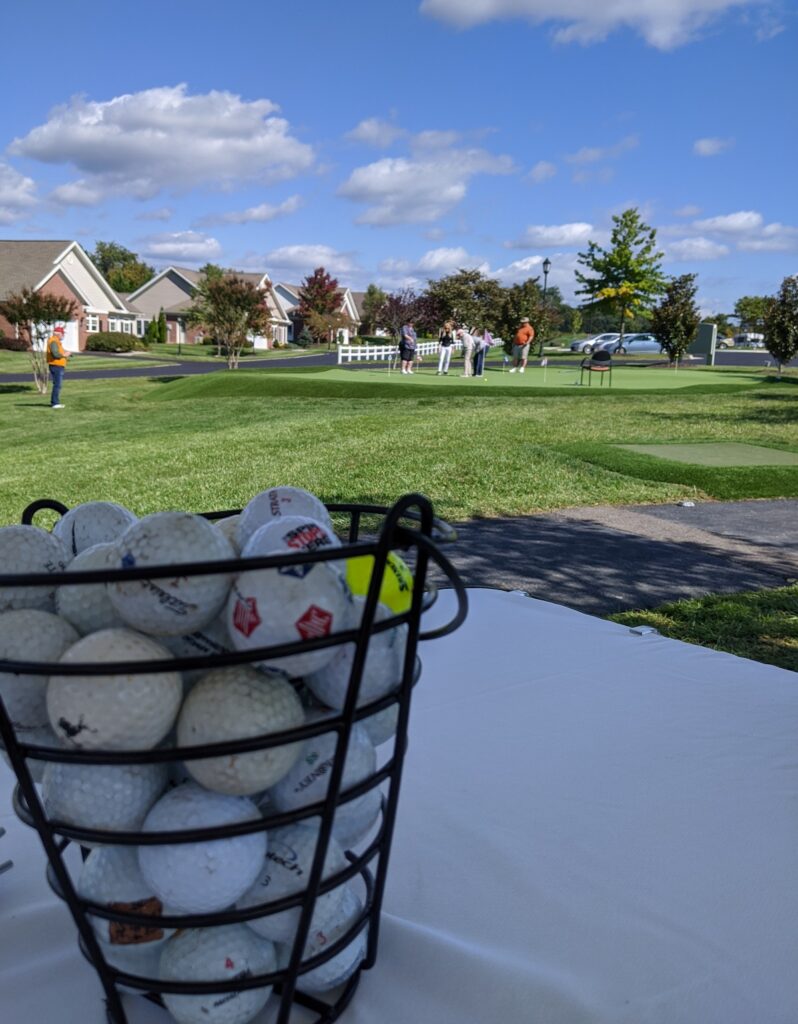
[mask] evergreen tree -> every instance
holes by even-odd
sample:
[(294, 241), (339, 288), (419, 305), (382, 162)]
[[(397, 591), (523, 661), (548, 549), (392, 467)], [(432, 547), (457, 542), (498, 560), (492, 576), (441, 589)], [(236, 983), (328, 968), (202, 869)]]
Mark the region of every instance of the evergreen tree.
[(378, 323), (381, 310), (387, 297), (385, 292), (375, 284), (369, 284), (366, 290), (362, 303), (363, 319), (361, 329), (364, 334), (371, 334)]
[(695, 300), (697, 289), (695, 274), (686, 274), (670, 279), (666, 285), (664, 297), (658, 306), (653, 310), (651, 320), (652, 330), (667, 352), (671, 362), (678, 362), (694, 338), (701, 319)]
[(158, 332), (157, 341), (162, 344), (166, 343), (168, 339), (168, 332), (166, 316), (163, 308), (161, 308), (157, 322), (157, 328)]

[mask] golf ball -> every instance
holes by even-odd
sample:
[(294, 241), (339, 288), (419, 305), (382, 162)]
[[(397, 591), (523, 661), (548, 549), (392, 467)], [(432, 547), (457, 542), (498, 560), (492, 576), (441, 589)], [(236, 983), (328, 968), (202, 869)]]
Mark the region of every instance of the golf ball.
[[(49, 612), (33, 609), (19, 609), (0, 613), (0, 660), (57, 662), (66, 650), (79, 639), (77, 631), (62, 618)], [(15, 728), (19, 730), (41, 729), (49, 726), (46, 699), (48, 676), (25, 673), (0, 672), (0, 696)]]
[(375, 748), (391, 739), (396, 733), (398, 721), (399, 709), (398, 704), (393, 704), (388, 707), (360, 721), (361, 724)]
[[(252, 884), (261, 869), (267, 847), (266, 832), (255, 832), (245, 835), (187, 843), (140, 846), (138, 856), (143, 877), (163, 903), (183, 913), (201, 913), (219, 911), (234, 904)], [(262, 818), (257, 808), (249, 799), (210, 792), (190, 781), (166, 793), (149, 812), (142, 827), (145, 832), (173, 831), (229, 825)]]
[(221, 519), (213, 521), (213, 525), (224, 534), (231, 544), (236, 555), (240, 554), (237, 537), (238, 524), (240, 519), (240, 515), (232, 515)]
[[(186, 635), (177, 637), (161, 637), (160, 642), (172, 652), (176, 658), (202, 658), (208, 655), (215, 655), (228, 653), (234, 649), (223, 617), (219, 617), (202, 629)], [(200, 667), (193, 669), (187, 669), (182, 672), (184, 683), (193, 684), (207, 671), (207, 667)]]
[(99, 939), (110, 946), (119, 946), (133, 953), (146, 952), (161, 945), (173, 932), (160, 927), (160, 918), (164, 912), (163, 905), (144, 880), (139, 868), (136, 848), (128, 846), (105, 846), (93, 850), (83, 864), (77, 884), (78, 894), (84, 898), (112, 910), (146, 915), (152, 922), (148, 925), (126, 924), (89, 914), (90, 920)]
[(285, 486), (278, 486), (261, 492), (253, 497), (241, 512), (237, 528), (238, 547), (243, 551), (248, 540), (257, 528), (272, 520), (286, 516), (298, 516), (309, 517), (325, 525), (332, 531), (331, 519), (324, 503), (313, 494), (300, 488)]
[[(183, 695), (182, 681), (179, 672), (144, 673), (66, 676), (55, 674), (51, 676), (47, 690), (47, 709), (52, 728), (67, 744), (76, 747), (132, 750), (153, 748), (166, 736), (175, 721)], [(149, 638), (126, 629), (107, 629), (83, 637), (68, 649), (59, 660), (61, 664), (172, 659), (170, 652)]]
[[(337, 733), (329, 732), (306, 741), (299, 758), (292, 768), (269, 792), (276, 811), (290, 811), (324, 800), (326, 796), (337, 745)], [(345, 849), (357, 842), (373, 824), (379, 813), (381, 802), (379, 789), (375, 788), (337, 807), (332, 834)], [(363, 781), (376, 770), (376, 750), (361, 725), (355, 724), (351, 732), (341, 787), (342, 791)]]
[[(402, 558), (394, 552), (390, 552), (387, 558), (379, 593), (379, 601), (397, 614), (408, 611), (411, 607), (414, 578), (412, 572)], [(346, 579), (354, 595), (365, 596), (369, 588), (375, 560), (372, 554), (350, 558), (346, 562)]]
[[(276, 956), (274, 946), (242, 925), (230, 925), (181, 931), (164, 946), (160, 962), (160, 978), (165, 981), (197, 982), (226, 981), (270, 973), (276, 969)], [(271, 986), (247, 990), (194, 996), (163, 994), (163, 1002), (178, 1024), (249, 1024), (267, 1002), (272, 990)]]
[[(57, 748), (63, 746), (48, 725), (47, 727), (32, 729), (16, 729), (16, 737), (19, 742), (29, 743), (37, 746)], [(48, 762), (28, 756), (26, 763), (34, 783), (42, 783), (45, 768)], [(0, 744), (0, 751), (5, 762), (11, 767), (11, 761), (4, 747)]]
[[(56, 611), (74, 625), (81, 635), (109, 628), (124, 626), (124, 622), (110, 603), (105, 582), (90, 584), (66, 584), (58, 588), (55, 595)], [(80, 551), (70, 563), (69, 571), (81, 571), (113, 569), (119, 568), (117, 546), (111, 542), (103, 542)]]
[(50, 819), (85, 828), (112, 831), (135, 831), (140, 828), (148, 812), (166, 788), (168, 780), (168, 770), (166, 764), (118, 765), (97, 765), (49, 762), (44, 769), (42, 784), (42, 797), (45, 809)]
[[(388, 630), (371, 635), (368, 641), (367, 655), (360, 683), (357, 703), (358, 707), (384, 696), (400, 685), (408, 630), (407, 624), (403, 623)], [(304, 677), (305, 684), (322, 703), (337, 710), (344, 708), (356, 650), (355, 644), (350, 643), (335, 648), (333, 657), (318, 670)], [(356, 622), (360, 621), (366, 598), (355, 596), (353, 602)], [(375, 621), (383, 621), (393, 614), (386, 605), (378, 605), (375, 614)]]
[[(227, 626), (235, 648), (241, 650), (323, 637), (350, 627), (353, 606), (350, 592), (341, 575), (334, 567), (324, 563), (309, 563), (305, 565), (243, 572), (234, 583), (227, 604)], [(293, 676), (315, 671), (328, 662), (335, 653), (335, 646), (264, 661), (258, 663)]]
[[(66, 547), (59, 538), (35, 526), (29, 525), (13, 525), (0, 528), (0, 574), (33, 573), (56, 573), (64, 570), (71, 559)], [(0, 612), (17, 609), (30, 608), (54, 611), (55, 582), (51, 585), (37, 587), (25, 586), (0, 586)]]
[(92, 501), (75, 506), (63, 515), (55, 524), (52, 532), (64, 542), (73, 557), (88, 548), (98, 544), (113, 541), (123, 534), (127, 528), (138, 519), (134, 514), (119, 504), (103, 501)]
[[(306, 891), (318, 839), (318, 825), (299, 823), (269, 831), (265, 864), (255, 882), (236, 904), (237, 908), (243, 909), (297, 894)], [(293, 941), (300, 918), (301, 907), (297, 906), (277, 913), (249, 920), (246, 924), (260, 935), (275, 942), (289, 943)], [(332, 914), (336, 914), (343, 900), (346, 887), (345, 883), (317, 897), (311, 924), (311, 933), (324, 925)], [(329, 843), (323, 871), (324, 880), (344, 869), (348, 863), (339, 844), (332, 836)]]
[(129, 626), (156, 636), (181, 636), (203, 628), (217, 616), (223, 606), (230, 588), (231, 576), (226, 573), (197, 576), (179, 576), (179, 563), (230, 560), (237, 556), (225, 535), (203, 517), (180, 512), (158, 512), (138, 520), (118, 539), (119, 567), (142, 567), (168, 564), (175, 566), (175, 576), (150, 580), (119, 581), (108, 584), (109, 597), (118, 613)]
[[(332, 958), (298, 977), (297, 984), (302, 991), (312, 994), (320, 994), (340, 986), (351, 977), (365, 958), (367, 947), (367, 927), (361, 930), (345, 947)], [(362, 900), (350, 889), (346, 889), (342, 903), (337, 912), (324, 926), (312, 932), (303, 953), (303, 960), (316, 956), (339, 939), (353, 926), (363, 909)], [(290, 955), (290, 948), (281, 947), (281, 961)]]
[[(179, 746), (191, 746), (259, 736), (300, 726), (304, 721), (304, 712), (299, 697), (284, 676), (263, 674), (245, 665), (210, 671), (199, 680), (186, 698), (178, 719), (177, 736)], [(186, 768), (197, 781), (210, 790), (235, 795), (251, 795), (267, 789), (286, 774), (300, 754), (301, 744), (296, 742), (252, 752), (186, 761)]]
[[(341, 543), (330, 527), (312, 518), (292, 515), (270, 521), (257, 528), (248, 540), (242, 552), (243, 558), (269, 555), (283, 550), (288, 553), (302, 551), (314, 551), (327, 547), (340, 547)], [(305, 567), (299, 566), (297, 571)]]

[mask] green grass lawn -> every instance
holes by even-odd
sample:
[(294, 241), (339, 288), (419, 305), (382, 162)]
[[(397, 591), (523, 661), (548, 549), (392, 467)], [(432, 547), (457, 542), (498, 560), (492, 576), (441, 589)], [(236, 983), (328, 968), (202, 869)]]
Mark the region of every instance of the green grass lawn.
[[(67, 372), (77, 370), (89, 370), (119, 366), (144, 367), (160, 365), (160, 360), (148, 358), (146, 354), (136, 354), (132, 356), (120, 357), (118, 361), (112, 360), (107, 357), (89, 354), (77, 354), (69, 360)], [(30, 373), (32, 378), (31, 360), (28, 354), (24, 352), (12, 352), (5, 350), (0, 350), (0, 377), (4, 374), (19, 374)]]
[(454, 520), (478, 516), (514, 515), (579, 505), (674, 501), (684, 497), (798, 496), (798, 468), (714, 468), (671, 463), (616, 448), (616, 443), (735, 440), (796, 450), (797, 388), (732, 373), (732, 385), (712, 381), (713, 374), (701, 374), (699, 386), (659, 390), (577, 388), (544, 390), (524, 384), (470, 381), (410, 378), (369, 371), (297, 369), (243, 371), (163, 381), (144, 379), (88, 381), (67, 378), (63, 394), (66, 408), (56, 413), (27, 385), (0, 385), (0, 523), (15, 523), (27, 502), (46, 495), (70, 504), (92, 499), (117, 500), (140, 514), (169, 507), (196, 511), (238, 507), (269, 484), (290, 483), (309, 488), (328, 501), (388, 502), (410, 489), (428, 493), (441, 516)]
[[(208, 361), (226, 364), (226, 356), (217, 356), (215, 347), (202, 345), (193, 345), (160, 344), (151, 346), (151, 355), (165, 358), (195, 362)], [(244, 364), (251, 359), (282, 359), (312, 355), (327, 350), (323, 348), (304, 349), (296, 347), (264, 350), (247, 349), (243, 351), (241, 360)]]
[(629, 625), (647, 624), (653, 626), (663, 635), (791, 670), (798, 671), (798, 584), (786, 587), (756, 592), (709, 596), (701, 599), (670, 603), (653, 610), (618, 613), (610, 617), (612, 621)]

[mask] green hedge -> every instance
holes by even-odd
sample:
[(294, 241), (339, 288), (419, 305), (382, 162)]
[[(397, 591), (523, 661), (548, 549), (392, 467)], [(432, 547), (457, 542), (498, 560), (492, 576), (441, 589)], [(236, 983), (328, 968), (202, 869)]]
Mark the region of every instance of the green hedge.
[(18, 338), (10, 336), (6, 336), (0, 331), (0, 349), (11, 351), (29, 351), (29, 347), (27, 341), (22, 338)]
[(120, 332), (99, 332), (88, 336), (86, 346), (86, 351), (109, 352), (130, 352), (136, 350), (147, 349), (147, 345), (143, 340), (133, 335)]

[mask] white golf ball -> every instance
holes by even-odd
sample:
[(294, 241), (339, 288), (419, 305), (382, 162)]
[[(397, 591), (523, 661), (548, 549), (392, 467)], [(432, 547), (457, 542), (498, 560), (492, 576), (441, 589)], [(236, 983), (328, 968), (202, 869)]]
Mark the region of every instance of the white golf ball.
[[(64, 570), (71, 559), (66, 547), (59, 538), (35, 526), (29, 525), (13, 525), (0, 528), (0, 574), (35, 573), (56, 573)], [(48, 611), (54, 611), (55, 582), (51, 585), (36, 587), (26, 586), (0, 587), (0, 612), (17, 609), (32, 608)]]
[[(403, 623), (383, 632), (375, 633), (369, 638), (367, 655), (360, 683), (357, 703), (358, 707), (384, 696), (400, 685), (408, 631), (407, 624)], [(334, 655), (327, 663), (314, 673), (305, 675), (305, 684), (321, 702), (331, 708), (340, 710), (344, 707), (356, 650), (355, 644), (349, 643), (336, 648)], [(391, 617), (392, 613), (386, 605), (378, 604), (374, 620), (379, 622)], [(361, 619), (365, 598), (356, 595), (353, 599), (357, 623)]]
[(380, 711), (375, 713), (367, 718), (362, 719), (359, 724), (364, 728), (375, 748), (390, 740), (396, 733), (398, 723), (399, 709), (399, 704), (392, 704)]
[(303, 489), (289, 486), (278, 486), (261, 492), (253, 497), (241, 512), (237, 530), (238, 546), (242, 552), (248, 540), (257, 528), (272, 520), (286, 516), (300, 516), (309, 517), (325, 525), (332, 530), (332, 523), (325, 505), (318, 497)]
[[(48, 723), (46, 727), (31, 729), (16, 729), (16, 737), (18, 741), (44, 747), (58, 748), (64, 746), (50, 728)], [(28, 769), (34, 782), (42, 783), (45, 768), (48, 762), (31, 757), (27, 757), (26, 761)], [(0, 752), (5, 762), (11, 767), (11, 761), (4, 747), (0, 744)]]
[[(153, 748), (166, 736), (175, 721), (183, 695), (182, 680), (178, 672), (67, 676), (54, 674), (50, 679), (47, 690), (47, 709), (52, 728), (67, 744), (76, 747), (132, 750)], [(149, 638), (125, 629), (107, 629), (85, 636), (67, 650), (59, 661), (63, 664), (161, 660), (173, 658), (169, 651)]]
[[(82, 636), (108, 628), (121, 627), (125, 624), (110, 602), (105, 582), (90, 584), (65, 584), (57, 589), (55, 599), (57, 612), (74, 625)], [(81, 571), (117, 569), (119, 565), (117, 548), (113, 542), (103, 542), (82, 550), (74, 557), (69, 566), (69, 571)]]
[(42, 798), (48, 818), (84, 828), (112, 831), (138, 831), (151, 807), (167, 787), (168, 773), (166, 764), (119, 765), (97, 765), (48, 762), (44, 769), (42, 784)]
[[(163, 637), (159, 640), (178, 658), (201, 658), (210, 655), (230, 653), (234, 648), (228, 632), (226, 621), (223, 617), (218, 617), (202, 629), (186, 635), (177, 637)], [(186, 684), (193, 684), (207, 671), (207, 667), (183, 670), (182, 674)]]
[[(79, 639), (77, 631), (62, 618), (49, 612), (33, 609), (20, 609), (0, 613), (0, 660), (47, 662), (56, 663), (66, 650)], [(19, 730), (41, 729), (49, 726), (46, 701), (48, 676), (25, 673), (0, 672), (0, 695), (13, 725)]]
[[(323, 563), (310, 563), (303, 566), (256, 570), (242, 573), (233, 584), (226, 610), (228, 629), (235, 648), (241, 650), (324, 637), (351, 627), (353, 606), (350, 592), (340, 573), (330, 565)], [(268, 658), (258, 664), (295, 676), (318, 670), (335, 655), (335, 646), (279, 658)]]
[(133, 513), (119, 504), (103, 501), (92, 501), (75, 506), (63, 515), (55, 524), (52, 532), (64, 542), (73, 557), (88, 548), (101, 543), (112, 542), (122, 535), (137, 519)]
[(143, 518), (132, 525), (117, 542), (119, 554), (119, 567), (142, 567), (160, 565), (175, 565), (175, 576), (150, 580), (120, 581), (108, 584), (108, 594), (115, 608), (128, 625), (154, 636), (180, 636), (202, 629), (217, 616), (225, 602), (231, 584), (231, 575), (224, 573), (188, 577), (179, 575), (179, 563), (232, 560), (237, 556), (224, 534), (203, 517), (179, 512), (158, 512)]
[[(352, 976), (364, 959), (367, 951), (367, 925), (339, 952), (329, 960), (298, 977), (297, 985), (300, 990), (312, 994), (320, 994), (340, 986)], [(362, 911), (363, 905), (359, 897), (351, 889), (347, 888), (341, 905), (324, 927), (315, 929), (310, 936), (303, 953), (303, 961), (312, 958), (341, 938), (354, 923)], [(290, 954), (290, 947), (280, 947), (278, 953), (282, 967)]]
[[(267, 847), (266, 832), (256, 832), (245, 835), (188, 843), (139, 846), (139, 863), (143, 876), (163, 903), (183, 913), (203, 913), (221, 910), (234, 904), (252, 884), (261, 868)], [(173, 831), (229, 825), (262, 818), (257, 808), (249, 799), (210, 792), (194, 783), (187, 783), (166, 793), (149, 812), (143, 826), (145, 832)]]
[[(164, 946), (160, 962), (160, 978), (165, 981), (197, 982), (226, 981), (270, 973), (276, 969), (276, 956), (273, 944), (261, 938), (243, 926), (235, 925), (182, 930)], [(178, 1024), (248, 1024), (265, 1005), (272, 991), (271, 985), (248, 990), (195, 996), (163, 994), (163, 1002)]]
[(164, 912), (163, 905), (141, 875), (136, 848), (128, 846), (105, 846), (93, 850), (83, 864), (76, 887), (82, 897), (112, 910), (146, 915), (152, 922), (147, 925), (131, 925), (89, 914), (89, 918), (101, 942), (113, 947), (121, 947), (132, 954), (145, 953), (162, 945), (173, 932), (160, 926), (160, 919)]
[(238, 524), (240, 519), (240, 515), (233, 515), (217, 520), (213, 521), (213, 525), (224, 534), (231, 544), (236, 555), (240, 554), (237, 537)]
[[(295, 765), (269, 792), (274, 806), (279, 811), (291, 811), (322, 801), (326, 797), (337, 744), (337, 734), (330, 732), (307, 740)], [(379, 787), (336, 807), (333, 835), (345, 849), (362, 838), (378, 817), (381, 803)], [(363, 781), (376, 770), (376, 750), (361, 725), (355, 724), (351, 732), (341, 787), (342, 791)]]
[[(306, 890), (318, 839), (318, 825), (299, 823), (269, 831), (265, 864), (254, 884), (235, 905), (241, 909), (297, 894)], [(280, 912), (250, 920), (246, 924), (260, 935), (275, 942), (288, 943), (293, 941), (300, 918), (301, 907), (297, 906)], [(317, 898), (311, 923), (311, 933), (319, 928), (337, 911), (343, 901), (346, 885), (342, 884)], [(348, 863), (339, 844), (331, 836), (323, 871), (324, 880), (344, 869)]]
[[(272, 520), (257, 528), (251, 535), (242, 551), (242, 557), (247, 558), (267, 555), (281, 551), (288, 553), (303, 551), (314, 551), (329, 547), (340, 547), (341, 543), (330, 527), (310, 517), (291, 515)], [(296, 571), (303, 571), (305, 566), (297, 566)]]
[[(301, 703), (289, 682), (283, 676), (263, 674), (245, 665), (211, 670), (199, 680), (186, 698), (178, 719), (177, 734), (179, 746), (193, 746), (263, 735), (303, 725), (305, 715)], [(299, 755), (302, 743), (296, 742), (253, 752), (186, 761), (186, 768), (196, 780), (210, 790), (236, 795), (251, 795), (269, 788), (289, 770)]]

